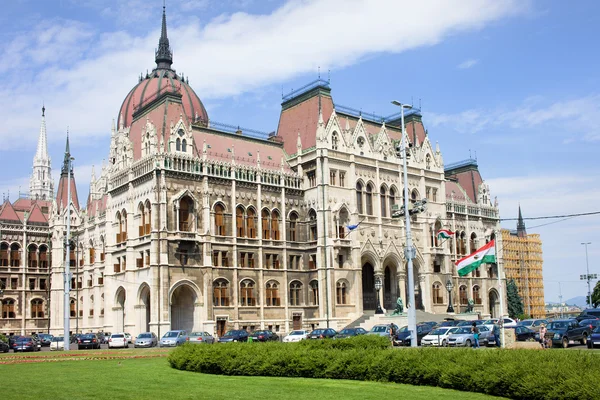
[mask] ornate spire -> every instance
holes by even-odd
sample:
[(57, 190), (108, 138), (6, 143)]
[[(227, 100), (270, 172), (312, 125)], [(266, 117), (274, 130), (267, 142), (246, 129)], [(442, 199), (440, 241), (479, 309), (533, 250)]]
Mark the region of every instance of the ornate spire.
[(49, 159), (47, 147), (47, 136), (46, 129), (45, 112), (45, 108), (43, 105), (42, 110), (42, 119), (41, 123), (39, 136), (35, 160), (45, 160)]
[(520, 237), (526, 237), (527, 235), (525, 224), (523, 219), (520, 204), (519, 206), (518, 220), (517, 227), (517, 236)]
[(33, 168), (29, 186), (29, 194), (32, 199), (49, 199), (53, 197), (54, 193), (54, 184), (51, 173), (51, 159), (48, 153), (47, 144), (47, 139), (45, 115), (45, 105), (42, 108), (42, 117), (36, 153), (33, 160)]
[[(68, 129), (67, 132), (67, 136), (65, 152), (64, 160), (63, 165), (61, 171), (61, 175), (67, 175), (68, 173), (68, 169), (70, 164), (69, 162), (69, 158), (71, 157), (70, 153), (69, 136)], [(71, 176), (73, 171), (72, 168), (72, 164), (71, 166)]]
[(173, 61), (173, 57), (169, 42), (167, 35), (166, 14), (166, 8), (164, 5), (163, 8), (162, 23), (161, 36), (159, 42), (158, 50), (156, 52), (156, 56), (155, 61), (157, 65), (157, 69), (170, 69)]

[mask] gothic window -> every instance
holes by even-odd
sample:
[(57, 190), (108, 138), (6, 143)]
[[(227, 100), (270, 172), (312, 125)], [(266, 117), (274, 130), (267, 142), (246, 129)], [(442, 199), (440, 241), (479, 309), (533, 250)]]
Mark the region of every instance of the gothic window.
[(9, 249), (8, 244), (4, 243), (0, 243), (0, 267), (8, 267), (9, 263)]
[(372, 191), (373, 193), (373, 189), (371, 184), (368, 184), (366, 188), (365, 200), (366, 208), (366, 214), (371, 215), (373, 215), (373, 204), (372, 200), (373, 196)]
[(13, 267), (20, 267), (21, 261), (20, 263), (21, 254), (21, 250), (19, 245), (15, 243), (14, 242), (11, 246), (10, 257), (10, 266)]
[(225, 236), (226, 234), (225, 229), (224, 212), (225, 210), (222, 204), (216, 204), (214, 207), (214, 214), (215, 230), (215, 234), (219, 236)]
[(76, 313), (76, 300), (73, 298), (71, 298), (70, 301), (70, 317), (74, 318), (77, 316)]
[(461, 305), (467, 305), (468, 303), (468, 299), (467, 288), (465, 285), (461, 285), (459, 289), (459, 300)]
[(294, 212), (293, 211), (290, 215), (289, 220), (289, 230), (288, 228), (289, 241), (293, 242), (297, 241), (297, 225), (298, 215)]
[(319, 306), (319, 290), (318, 281), (314, 280), (310, 282), (310, 301), (311, 305)]
[(147, 200), (145, 204), (144, 210), (145, 216), (145, 234), (149, 236), (151, 229), (151, 205), (149, 201)]
[(430, 154), (427, 154), (426, 157), (426, 168), (428, 171), (431, 167), (431, 158)]
[(266, 306), (281, 306), (280, 301), (278, 283), (273, 281), (266, 283)]
[(229, 283), (224, 279), (217, 279), (213, 284), (213, 302), (214, 306), (229, 306)]
[(301, 293), (302, 285), (299, 281), (294, 281), (290, 283), (289, 298), (289, 305), (294, 306), (300, 306), (301, 304)]
[(242, 206), (238, 206), (236, 209), (236, 221), (237, 237), (240, 238), (245, 237), (245, 233), (244, 214), (244, 210)]
[(473, 286), (473, 295), (474, 303), (477, 304), (482, 304), (482, 300), (480, 294), (480, 288), (478, 285), (474, 285), (476, 286)]
[(381, 211), (381, 215), (382, 217), (386, 217), (388, 216), (387, 211), (387, 204), (386, 193), (386, 189), (383, 185), (380, 190), (380, 197)]
[(308, 214), (309, 220), (309, 225), (308, 223), (309, 231), (309, 241), (318, 241), (317, 217), (315, 209), (311, 209)]
[(363, 186), (361, 182), (357, 182), (356, 187), (356, 195), (357, 209), (359, 214), (363, 214)]
[(338, 137), (337, 132), (333, 132), (332, 137), (332, 148), (333, 150), (337, 150), (338, 148)]
[(9, 298), (7, 299), (3, 299), (2, 302), (2, 318), (5, 319), (12, 318), (16, 318), (15, 307), (15, 300)]
[(189, 196), (185, 196), (179, 200), (179, 230), (184, 232), (188, 232), (192, 230), (193, 203), (193, 201)]
[(280, 215), (278, 211), (274, 210), (271, 215), (271, 238), (274, 240), (280, 240)]
[(419, 198), (419, 194), (417, 190), (415, 188), (411, 193), (410, 197), (411, 195), (410, 201), (414, 204)]
[(181, 151), (181, 141), (178, 137), (176, 140), (176, 151)]
[(187, 150), (187, 144), (186, 139), (183, 139), (182, 141), (181, 150), (182, 152), (186, 152)]
[(256, 299), (254, 293), (254, 282), (248, 279), (244, 279), (240, 284), (240, 306), (256, 306)]
[(477, 237), (476, 233), (473, 232), (470, 237), (470, 244), (469, 242), (470, 248), (469, 250), (471, 254), (477, 250)]
[(432, 288), (433, 300), (433, 304), (443, 304), (442, 289), (442, 285), (438, 282), (437, 282), (433, 284)]
[(343, 281), (338, 281), (336, 285), (336, 300), (337, 304), (344, 305), (342, 304), (347, 304), (347, 284)]
[(269, 214), (270, 214), (268, 210), (267, 209), (263, 209), (261, 215), (261, 223), (263, 236), (262, 238), (266, 240), (270, 239)]
[(247, 209), (247, 237), (250, 238), (256, 238), (256, 213), (254, 209), (250, 207), (250, 208)]
[(36, 269), (37, 267), (37, 247), (33, 244), (31, 244), (28, 248), (28, 268), (32, 269)]

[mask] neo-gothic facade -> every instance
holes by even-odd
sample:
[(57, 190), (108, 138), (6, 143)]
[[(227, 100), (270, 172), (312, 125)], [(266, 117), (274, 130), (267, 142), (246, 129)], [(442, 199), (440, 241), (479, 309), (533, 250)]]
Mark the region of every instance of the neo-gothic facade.
[[(142, 75), (121, 106), (117, 123), (113, 123), (107, 164), (92, 178), (86, 207), (79, 207), (73, 172), (66, 155), (57, 194), (46, 220), (52, 258), (50, 296), (43, 299), (50, 316), (50, 332), (62, 332), (66, 220), (71, 221), (71, 329), (138, 333), (151, 330), (160, 336), (169, 329), (206, 330), (220, 334), (231, 328), (268, 328), (282, 332), (295, 328), (325, 326), (341, 328), (376, 307), (375, 278), (382, 279), (381, 301), (384, 309), (392, 310), (399, 296), (406, 302), (407, 287), (404, 220), (391, 218), (393, 208), (403, 203), (402, 163), (395, 150), (402, 137), (398, 115), (382, 119), (334, 104), (328, 82), (319, 80), (301, 90), (284, 97), (277, 133), (267, 136), (211, 121), (202, 103), (183, 76), (173, 70), (164, 12), (163, 27), (156, 58), (157, 67), (150, 74)], [(448, 305), (447, 279), (453, 280), (455, 310), (464, 311), (470, 298), (481, 315), (499, 315), (497, 267), (485, 266), (467, 277), (458, 277), (454, 262), (494, 237), (500, 216), (473, 159), (446, 169), (439, 146), (433, 145), (417, 111), (406, 115), (405, 140), (409, 141), (408, 182), (410, 201), (429, 199), (426, 211), (412, 216), (412, 230), (417, 256), (414, 262), (416, 298), (414, 306), (431, 313), (444, 313)], [(6, 237), (2, 231), (1, 250), (26, 247), (28, 241), (18, 236)], [(457, 232), (453, 240), (438, 241), (435, 234), (441, 228)], [(19, 312), (12, 319), (26, 321), (29, 299), (25, 296)], [(15, 331), (17, 324), (7, 326), (3, 316), (1, 331)], [(9, 297), (18, 303), (21, 299), (6, 289), (3, 300)], [(67, 187), (71, 187), (71, 213), (67, 216), (68, 204)], [(0, 269), (0, 276), (12, 276), (12, 270)], [(28, 263), (19, 261), (25, 275)], [(39, 328), (23, 325), (28, 332)]]

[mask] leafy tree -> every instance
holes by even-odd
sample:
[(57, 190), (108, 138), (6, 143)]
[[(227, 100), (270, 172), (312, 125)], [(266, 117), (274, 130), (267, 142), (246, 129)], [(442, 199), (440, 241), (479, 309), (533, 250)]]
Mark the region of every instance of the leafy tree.
[[(592, 300), (592, 305), (595, 309), (596, 308), (600, 305), (600, 281), (598, 281), (595, 286), (591, 296)], [(586, 298), (587, 300), (587, 295)]]
[(507, 283), (506, 288), (507, 292), (508, 312), (509, 316), (514, 319), (523, 314), (524, 314), (524, 307), (522, 299), (519, 294), (518, 289), (514, 280), (510, 279)]

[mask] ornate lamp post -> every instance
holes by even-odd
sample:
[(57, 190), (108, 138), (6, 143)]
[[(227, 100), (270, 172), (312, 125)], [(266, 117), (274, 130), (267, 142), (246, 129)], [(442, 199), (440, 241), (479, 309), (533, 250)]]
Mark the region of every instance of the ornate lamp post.
[(377, 305), (376, 309), (375, 314), (383, 314), (383, 310), (382, 310), (379, 297), (379, 293), (382, 287), (382, 283), (380, 277), (376, 277), (375, 282), (375, 287), (377, 294)]
[(446, 312), (449, 313), (454, 313), (454, 309), (452, 303), (451, 293), (453, 288), (453, 284), (451, 280), (452, 279), (448, 279), (446, 283), (446, 288), (448, 292), (449, 296), (449, 301), (448, 306)]

